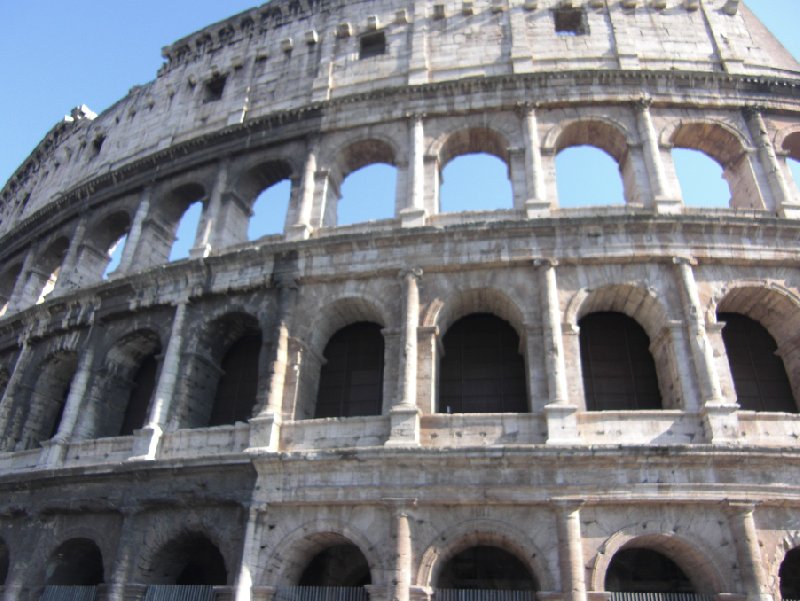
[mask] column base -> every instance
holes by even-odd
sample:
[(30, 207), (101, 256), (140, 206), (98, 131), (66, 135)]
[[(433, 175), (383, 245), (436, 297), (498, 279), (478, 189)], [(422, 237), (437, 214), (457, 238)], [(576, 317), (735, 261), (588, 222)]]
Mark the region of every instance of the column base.
[(656, 213), (661, 214), (673, 215), (680, 214), (683, 209), (683, 203), (681, 199), (671, 198), (663, 196), (656, 196), (654, 199), (654, 204)]
[(307, 224), (296, 224), (291, 226), (287, 229), (285, 234), (287, 241), (296, 241), (305, 240), (309, 238), (312, 232), (311, 226)]
[(550, 215), (551, 206), (549, 201), (530, 199), (525, 202), (524, 207), (526, 213), (526, 217), (529, 219), (547, 217)]
[(739, 408), (738, 404), (719, 399), (715, 399), (706, 402), (703, 407), (701, 414), (702, 414), (708, 442), (712, 444), (738, 444), (739, 435), (738, 412)]
[(425, 209), (417, 208), (408, 208), (400, 210), (399, 214), (401, 223), (401, 227), (407, 228), (408, 227), (423, 227), (425, 224), (425, 220), (427, 213)]
[(390, 414), (390, 434), (389, 438), (384, 445), (386, 447), (416, 447), (420, 445), (420, 418), (421, 412), (418, 407), (407, 407), (399, 406), (391, 409)]
[(784, 202), (781, 206), (779, 212), (779, 216), (789, 219), (800, 219), (800, 204), (792, 203), (788, 203)]
[(250, 433), (249, 446), (246, 452), (263, 451), (277, 452), (280, 448), (280, 431), (282, 423), (282, 418), (279, 414), (269, 413), (252, 418), (249, 422), (250, 426)]
[(128, 461), (138, 461), (155, 460), (157, 453), (160, 441), (163, 435), (163, 430), (157, 426), (151, 426), (134, 431), (134, 439), (133, 452), (132, 456), (128, 458)]
[(547, 422), (547, 427), (548, 435), (546, 444), (551, 445), (576, 445), (581, 443), (578, 432), (577, 421), (577, 413), (578, 409), (576, 406), (557, 403), (552, 403), (545, 406), (544, 410)]
[(62, 465), (66, 450), (67, 441), (52, 439), (41, 443), (42, 449), (37, 466), (44, 468), (56, 468)]

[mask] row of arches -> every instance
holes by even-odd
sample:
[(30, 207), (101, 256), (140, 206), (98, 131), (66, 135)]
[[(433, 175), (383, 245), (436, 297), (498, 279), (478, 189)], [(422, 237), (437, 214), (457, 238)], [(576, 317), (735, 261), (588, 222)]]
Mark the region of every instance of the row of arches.
[[(409, 162), (399, 150), (405, 145), (385, 135), (354, 141), (343, 140), (340, 147), (323, 150), (313, 147), (305, 165), (280, 156), (248, 159), (242, 166), (225, 163), (218, 170), (226, 176), (203, 171), (184, 175), (138, 197), (126, 198), (118, 207), (80, 224), (78, 232), (67, 226), (36, 247), (10, 260), (0, 276), (0, 307), (10, 304), (20, 307), (42, 301), (56, 287), (79, 287), (99, 281), (121, 265), (122, 271), (168, 262), (247, 241), (268, 234), (279, 234), (300, 223), (320, 227), (397, 217), (404, 208), (410, 183), (397, 175), (398, 169), (409, 170)], [(526, 189), (525, 158), (513, 149), (519, 142), (508, 126), (491, 127), (483, 125), (454, 131), (432, 142), (423, 162), (423, 188), (442, 186), (441, 194), (424, 191), (425, 198), (416, 201), (430, 214), (451, 210), (521, 209), (532, 192)], [(605, 117), (570, 121), (552, 129), (543, 139), (541, 152), (559, 156), (542, 178), (555, 180), (566, 198), (570, 186), (579, 182), (589, 186), (561, 206), (624, 202), (646, 207), (646, 190), (656, 184), (645, 182), (644, 167), (633, 160), (638, 143), (624, 124)], [(662, 133), (660, 160), (669, 167), (657, 186), (668, 188), (673, 162), (666, 159), (670, 149), (692, 149), (695, 165), (711, 160), (730, 186), (730, 207), (777, 210), (758, 201), (759, 177), (752, 164), (746, 135), (721, 122), (679, 122)], [(781, 136), (781, 154), (791, 162), (800, 159), (800, 131)], [(603, 177), (612, 187), (602, 187), (589, 167), (605, 163)], [(348, 213), (342, 199), (351, 194), (359, 199), (348, 203), (355, 211)], [(602, 199), (586, 195), (603, 189)], [(571, 150), (582, 151), (573, 160), (568, 157)], [(792, 179), (788, 166), (781, 177)], [(288, 156), (304, 151), (291, 147)], [(466, 185), (455, 186), (455, 180), (467, 181)], [(709, 180), (707, 174), (693, 180)], [(476, 204), (464, 199), (471, 195)], [(136, 246), (125, 251), (127, 243)]]
[[(431, 574), (434, 598), (449, 601), (464, 598), (464, 591), (479, 591), (485, 596), (491, 591), (526, 593), (530, 596), (511, 595), (487, 597), (511, 601), (532, 600), (541, 587), (542, 578), (535, 573), (539, 568), (513, 547), (487, 540), (462, 544), (448, 555), (439, 558)], [(604, 591), (615, 593), (661, 593), (710, 594), (724, 591), (714, 590), (714, 578), (690, 563), (690, 559), (680, 553), (680, 545), (673, 549), (659, 543), (657, 535), (632, 540), (616, 551), (597, 577)], [(310, 545), (295, 567), (284, 575), (284, 584), (277, 589), (277, 598), (304, 598), (295, 587), (337, 590), (323, 597), (336, 601), (347, 599), (367, 600), (368, 596), (363, 588), (374, 583), (372, 572), (374, 568), (358, 545), (340, 534), (325, 533), (315, 536), (316, 543)], [(231, 586), (237, 576), (233, 566), (227, 564), (219, 548), (207, 535), (199, 531), (186, 531), (157, 550), (144, 571), (146, 581), (140, 584), (192, 587)], [(90, 538), (74, 538), (61, 543), (49, 556), (45, 570), (45, 600), (71, 598), (47, 593), (48, 588), (97, 586), (105, 583), (107, 572), (100, 549)], [(800, 548), (794, 548), (783, 556), (777, 575), (782, 600), (797, 599), (800, 594)], [(0, 585), (7, 580), (10, 566), (9, 548), (3, 542), (0, 570)], [(363, 589), (361, 596), (353, 590)], [(68, 591), (56, 588), (63, 595)]]
[[(127, 436), (148, 424), (157, 394), (164, 349), (159, 332), (145, 328), (124, 335), (102, 348), (102, 361), (93, 368), (75, 425), (63, 425), (62, 417), (79, 364), (78, 351), (62, 349), (26, 369), (27, 377), (3, 398), (8, 418), (5, 427), (6, 450), (31, 449), (59, 434), (80, 439)], [(270, 385), (262, 327), (257, 317), (240, 311), (215, 318), (193, 336), (182, 358), (170, 424), (175, 428), (211, 427), (246, 422), (265, 408)], [(529, 392), (530, 358), (522, 341), (526, 333), (496, 313), (479, 311), (481, 304), (465, 303), (465, 313), (448, 323), (440, 342), (438, 361), (438, 397), (430, 411), (442, 413), (523, 413), (535, 410)], [(610, 303), (589, 300), (578, 316), (580, 364), (570, 373), (582, 379), (584, 403), (586, 411), (630, 411), (674, 408), (665, 393), (671, 383), (669, 362), (656, 360), (653, 342), (642, 324)], [(317, 385), (306, 411), (299, 407), (293, 419), (369, 416), (386, 414), (386, 366), (397, 359), (388, 353), (384, 333), (386, 324), (364, 319), (370, 312), (356, 311), (340, 326), (313, 329), (321, 338), (321, 360), (301, 366), (300, 379)], [(784, 361), (797, 359), (782, 355), (769, 328), (776, 324), (755, 313), (745, 314), (741, 293), (720, 302), (717, 317), (739, 407), (746, 411), (797, 413), (796, 388)]]

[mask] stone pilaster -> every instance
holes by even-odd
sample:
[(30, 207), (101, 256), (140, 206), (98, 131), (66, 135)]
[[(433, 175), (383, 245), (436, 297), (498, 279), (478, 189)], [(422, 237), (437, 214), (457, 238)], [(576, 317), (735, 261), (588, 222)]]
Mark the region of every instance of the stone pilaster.
[(562, 589), (565, 601), (586, 601), (587, 597), (586, 593), (585, 572), (580, 521), (580, 509), (583, 503), (581, 500), (569, 499), (556, 499), (555, 504), (555, 510), (557, 518), (558, 544), (562, 581)]
[(760, 545), (754, 518), (755, 504), (744, 502), (728, 502), (727, 508), (730, 527), (735, 539), (736, 549), (743, 585), (748, 601), (773, 601), (763, 566)]
[(416, 227), (423, 226), (425, 222), (426, 212), (424, 205), (425, 199), (424, 131), (423, 114), (414, 114), (409, 117), (409, 150), (410, 158), (408, 171), (409, 175), (408, 198), (405, 208), (400, 211), (401, 226), (406, 227)]
[(298, 196), (298, 205), (296, 209), (296, 222), (287, 229), (286, 235), (289, 240), (300, 240), (308, 238), (312, 230), (311, 222), (315, 196), (317, 161), (317, 155), (319, 151), (318, 140), (310, 141), (304, 167), (300, 192)]
[(260, 550), (261, 528), (261, 516), (267, 510), (264, 505), (250, 507), (249, 515), (245, 530), (244, 543), (240, 568), (235, 582), (235, 601), (253, 601), (253, 576), (258, 570), (258, 563)]
[(77, 266), (81, 253), (81, 249), (84, 244), (86, 229), (86, 216), (80, 218), (76, 227), (70, 239), (70, 244), (66, 254), (63, 259), (59, 275), (52, 293), (56, 296), (80, 285), (79, 279), (77, 276)]
[(139, 260), (142, 254), (140, 246), (142, 239), (142, 232), (144, 224), (149, 214), (152, 194), (152, 187), (148, 186), (142, 191), (139, 205), (135, 214), (126, 242), (119, 265), (111, 277), (119, 277), (127, 274), (139, 267)]
[(0, 451), (13, 451), (16, 443), (15, 423), (18, 419), (20, 398), (23, 394), (24, 390), (23, 382), (33, 355), (30, 341), (26, 336), (21, 339), (21, 349), (12, 373), (6, 387), (4, 395), (0, 404), (0, 432), (3, 436), (0, 440)]
[(525, 210), (528, 218), (546, 216), (550, 210), (550, 202), (547, 196), (545, 181), (540, 139), (535, 105), (527, 104), (520, 107), (524, 125), (525, 159), (525, 171), (526, 191)]
[(635, 105), (638, 132), (642, 142), (642, 148), (652, 196), (650, 203), (657, 213), (671, 214), (680, 212), (682, 207), (681, 199), (671, 197), (659, 146), (657, 135), (652, 120), (649, 98), (643, 98)]
[(230, 163), (229, 159), (221, 160), (217, 167), (217, 175), (212, 189), (205, 204), (203, 214), (197, 229), (196, 239), (190, 253), (190, 257), (204, 257), (223, 245), (225, 222), (225, 207), (223, 203), (223, 195), (227, 185), (227, 179)]
[(395, 563), (387, 597), (391, 601), (410, 601), (410, 588), (412, 580), (412, 539), (409, 518), (409, 511), (416, 505), (416, 499), (386, 499), (392, 513), (394, 522), (393, 527), (395, 543)]

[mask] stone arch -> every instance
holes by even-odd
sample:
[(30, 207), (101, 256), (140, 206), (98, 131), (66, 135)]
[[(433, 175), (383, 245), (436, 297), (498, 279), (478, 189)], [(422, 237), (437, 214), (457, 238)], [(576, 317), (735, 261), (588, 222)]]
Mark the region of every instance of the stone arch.
[(758, 183), (749, 155), (751, 149), (746, 136), (729, 124), (719, 121), (703, 120), (705, 121), (680, 121), (663, 130), (661, 136), (662, 146), (684, 148), (700, 151), (718, 163), (723, 168), (723, 176), (728, 183), (731, 193), (731, 208), (758, 209), (767, 209), (760, 193)]
[[(235, 575), (235, 566), (228, 561), (220, 547), (213, 537), (203, 530), (185, 529), (175, 535), (160, 546), (149, 561), (148, 567), (145, 571), (148, 576), (148, 584), (191, 584), (224, 585), (231, 584)], [(197, 573), (209, 581), (199, 582), (180, 582), (189, 570)]]
[(605, 591), (605, 577), (612, 560), (616, 553), (626, 549), (641, 548), (659, 552), (674, 562), (688, 577), (698, 594), (710, 594), (726, 592), (725, 583), (733, 581), (725, 578), (719, 567), (712, 559), (712, 555), (702, 542), (671, 532), (652, 533), (645, 530), (641, 524), (626, 527), (612, 534), (601, 546), (592, 562), (589, 583), (591, 591)]
[(80, 286), (101, 280), (104, 271), (110, 262), (112, 247), (124, 236), (128, 234), (132, 221), (131, 216), (127, 210), (122, 208), (117, 208), (95, 219), (88, 225), (86, 235), (80, 246), (79, 255), (74, 268), (75, 272), (72, 276), (73, 284)]
[(148, 217), (143, 227), (139, 245), (141, 267), (163, 263), (168, 261), (181, 219), (188, 208), (196, 202), (201, 202), (204, 208), (208, 199), (208, 191), (212, 188), (200, 178), (185, 176), (179, 180), (163, 184), (152, 196), (151, 204)]
[(21, 258), (17, 260), (15, 259), (5, 262), (11, 266), (5, 268), (0, 274), (0, 317), (2, 317), (7, 311), (19, 279), (22, 274), (23, 262)]
[(70, 246), (70, 241), (67, 235), (63, 234), (53, 238), (46, 246), (44, 251), (39, 254), (29, 274), (29, 281), (27, 287), (31, 292), (28, 302), (42, 303), (55, 287), (57, 282), (62, 275), (63, 264)]
[[(234, 244), (248, 240), (248, 227), (253, 216), (254, 207), (261, 194), (273, 186), (285, 180), (291, 181), (290, 197), (294, 193), (299, 171), (292, 156), (270, 156), (259, 156), (257, 160), (251, 159), (238, 166), (238, 171), (233, 177), (233, 183), (224, 196), (225, 203), (223, 208), (228, 239), (225, 244)], [(285, 225), (287, 215), (283, 215), (283, 220)]]
[(774, 148), (780, 153), (786, 153), (786, 155), (796, 160), (800, 160), (800, 126), (788, 126), (777, 131), (774, 137)]
[(539, 590), (557, 590), (555, 576), (550, 573), (542, 559), (545, 556), (540, 549), (515, 526), (498, 520), (484, 519), (477, 519), (461, 523), (454, 528), (449, 528), (436, 534), (422, 552), (416, 575), (416, 580), (413, 584), (432, 587), (438, 578), (445, 561), (462, 551), (474, 546), (496, 546), (512, 554), (526, 566), (537, 581)]
[(730, 283), (713, 295), (706, 308), (706, 323), (717, 323), (716, 315), (721, 312), (738, 313), (750, 318), (761, 324), (777, 343), (778, 355), (782, 358), (796, 403), (800, 397), (800, 296), (794, 291), (778, 284), (765, 282), (741, 281)]
[(492, 127), (486, 126), (471, 126), (447, 132), (434, 147), (438, 160), (440, 172), (453, 159), (464, 154), (485, 153), (496, 157), (508, 165), (510, 164), (509, 149), (509, 139), (506, 134)]
[[(280, 547), (273, 550), (265, 563), (265, 567), (257, 582), (277, 586), (292, 586), (297, 584), (305, 568), (315, 555), (327, 548), (335, 545), (346, 544), (355, 546), (363, 555), (367, 562), (372, 579), (372, 585), (381, 584), (380, 577), (388, 561), (380, 546), (373, 541), (363, 532), (342, 520), (326, 519), (319, 519), (301, 525), (286, 534), (282, 539)], [(272, 578), (272, 582), (265, 581), (269, 574)]]
[[(181, 383), (177, 392), (177, 401), (174, 414), (171, 420), (176, 427), (207, 427), (212, 419), (219, 384), (224, 374), (222, 366), (228, 352), (243, 339), (258, 338), (254, 347), (260, 349), (263, 342), (260, 319), (241, 306), (232, 306), (217, 312), (196, 330), (195, 334), (187, 340), (181, 371)], [(259, 375), (258, 364), (259, 356), (253, 357), (256, 366), (250, 365), (248, 374), (256, 379), (256, 389), (259, 389), (258, 381)], [(255, 370), (254, 374), (249, 371)]]
[(56, 547), (49, 556), (45, 570), (46, 574), (45, 585), (89, 586), (103, 583), (105, 578), (105, 570), (102, 550), (92, 538), (80, 538), (69, 538)]
[(510, 323), (519, 335), (521, 340), (525, 338), (524, 315), (518, 303), (504, 292), (493, 288), (476, 288), (464, 291), (448, 299), (435, 299), (429, 305), (422, 318), (423, 327), (438, 327), (442, 337), (451, 325), (460, 318), (473, 313), (490, 313)]

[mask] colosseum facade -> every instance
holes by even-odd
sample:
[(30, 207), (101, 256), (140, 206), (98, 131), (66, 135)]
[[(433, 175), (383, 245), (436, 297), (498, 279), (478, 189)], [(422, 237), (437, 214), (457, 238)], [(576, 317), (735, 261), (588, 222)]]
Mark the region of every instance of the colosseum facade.
[[(787, 160), (800, 158), (800, 66), (739, 0), (274, 0), (183, 38), (164, 49), (165, 62), (153, 82), (137, 87), (99, 116), (82, 106), (51, 130), (0, 191), (0, 572), (4, 600), (545, 601), (669, 600), (778, 601), (800, 596), (800, 194)], [(493, 155), (506, 164), (514, 202), (505, 210), (441, 212), (440, 172), (453, 159), (472, 152)], [(564, 149), (586, 145), (602, 149), (618, 163), (626, 202), (617, 206), (559, 207), (555, 156)], [(389, 163), (397, 172), (394, 212), (381, 220), (337, 226), (340, 187), (348, 175), (372, 163)], [(729, 209), (693, 208), (684, 204), (671, 149), (697, 149), (721, 164), (731, 192)], [(288, 179), (292, 188), (282, 233), (247, 240), (253, 204), (263, 190)], [(169, 261), (176, 230), (187, 207), (198, 203), (203, 211), (189, 258)], [(111, 246), (126, 238), (119, 267), (104, 277)]]

